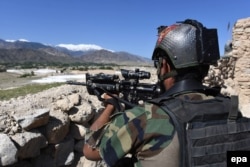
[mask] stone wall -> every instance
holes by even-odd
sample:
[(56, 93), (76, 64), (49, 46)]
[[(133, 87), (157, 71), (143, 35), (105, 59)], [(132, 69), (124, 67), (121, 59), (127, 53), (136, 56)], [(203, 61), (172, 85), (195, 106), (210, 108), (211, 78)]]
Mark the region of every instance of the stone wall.
[(237, 60), (235, 66), (235, 89), (239, 95), (240, 101), (240, 106), (241, 110), (249, 116), (250, 116), (250, 17), (248, 18), (241, 19), (237, 21), (233, 28), (233, 32), (232, 36), (233, 40), (232, 45), (233, 49), (232, 53), (232, 57), (236, 58)]
[(229, 41), (225, 47), (225, 54), (218, 62), (218, 66), (211, 66), (208, 76), (204, 79), (206, 84), (212, 86), (222, 86), (222, 93), (226, 95), (239, 95), (239, 107), (242, 112), (245, 116), (250, 117), (250, 18), (246, 18), (244, 19), (239, 19), (235, 24), (233, 28), (232, 41)]
[(33, 95), (28, 95), (24, 97), (14, 98), (8, 101), (0, 101), (0, 166), (17, 167), (42, 167), (46, 166), (51, 167), (60, 167), (64, 166), (71, 167), (80, 167), (84, 166), (88, 167), (95, 166), (97, 163), (86, 160), (83, 155), (83, 147), (86, 130), (98, 114), (98, 109), (102, 108), (101, 104), (96, 97), (88, 94), (86, 88), (82, 86), (64, 85), (59, 87), (50, 89)]

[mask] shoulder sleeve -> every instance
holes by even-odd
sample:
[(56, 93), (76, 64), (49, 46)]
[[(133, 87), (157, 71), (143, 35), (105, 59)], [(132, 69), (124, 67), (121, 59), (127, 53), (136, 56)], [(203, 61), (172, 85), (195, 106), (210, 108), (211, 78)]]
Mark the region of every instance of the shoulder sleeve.
[(100, 141), (97, 145), (100, 151), (100, 154), (103, 160), (110, 166), (114, 165), (117, 161), (123, 157), (128, 153), (135, 154), (139, 152), (143, 155), (152, 155), (158, 153), (162, 148), (167, 146), (172, 135), (174, 129), (172, 124), (170, 123), (169, 116), (160, 108), (151, 104), (140, 107), (136, 107), (130, 110), (126, 111), (120, 115), (116, 116), (110, 124), (106, 126), (104, 133)]
[(141, 126), (137, 128), (143, 129), (146, 128), (139, 124), (135, 124), (136, 120), (142, 119), (139, 117), (145, 117), (145, 112), (144, 108), (139, 107), (135, 107), (134, 109), (128, 110), (120, 115), (116, 116), (106, 127), (103, 136), (98, 145), (99, 150), (102, 158), (107, 164), (111, 166), (120, 159), (130, 152), (133, 144), (134, 144), (137, 137), (137, 133), (132, 133), (132, 129), (134, 129), (136, 125), (137, 126)]

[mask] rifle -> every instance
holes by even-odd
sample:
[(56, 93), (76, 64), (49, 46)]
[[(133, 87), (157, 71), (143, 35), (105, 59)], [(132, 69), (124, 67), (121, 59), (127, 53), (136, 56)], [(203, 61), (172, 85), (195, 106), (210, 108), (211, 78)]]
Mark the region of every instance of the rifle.
[[(124, 103), (126, 108), (131, 108), (136, 105), (138, 105), (141, 101), (145, 101), (150, 100), (159, 96), (160, 92), (160, 87), (156, 84), (143, 83), (139, 83), (139, 80), (145, 79), (149, 79), (151, 76), (150, 72), (142, 71), (138, 69), (132, 70), (121, 69), (121, 73), (124, 79), (119, 79), (119, 75), (113, 74), (114, 75), (101, 73), (97, 74), (92, 74), (86, 73), (86, 82), (81, 82), (69, 81), (66, 83), (73, 85), (81, 85), (86, 86), (87, 90), (90, 95), (96, 95), (100, 101), (101, 101), (105, 100), (100, 96), (104, 93), (106, 93), (114, 98), (118, 99), (120, 102)], [(113, 94), (116, 94), (120, 96), (118, 97), (114, 96)]]

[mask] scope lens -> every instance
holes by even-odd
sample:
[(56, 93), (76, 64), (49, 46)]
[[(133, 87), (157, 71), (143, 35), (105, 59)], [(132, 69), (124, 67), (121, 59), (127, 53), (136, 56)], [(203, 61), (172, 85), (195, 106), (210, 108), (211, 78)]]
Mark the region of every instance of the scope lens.
[(122, 75), (124, 78), (129, 79), (149, 79), (151, 75), (150, 76), (150, 72), (136, 70), (134, 71), (129, 70), (121, 69)]
[(151, 75), (150, 74), (150, 73), (145, 71), (141, 71), (139, 74), (139, 78), (142, 79), (149, 79)]

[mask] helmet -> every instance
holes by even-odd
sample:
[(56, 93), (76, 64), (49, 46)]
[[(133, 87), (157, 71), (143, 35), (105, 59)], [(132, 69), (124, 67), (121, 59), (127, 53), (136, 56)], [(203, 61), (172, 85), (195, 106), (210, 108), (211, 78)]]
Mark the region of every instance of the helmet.
[(217, 29), (209, 29), (205, 28), (202, 24), (195, 20), (188, 19), (186, 20), (175, 24), (170, 26), (160, 26), (158, 29), (158, 39), (152, 56), (152, 60), (157, 61), (161, 57), (166, 57), (170, 62), (176, 70), (184, 68), (203, 65), (207, 65), (216, 64), (220, 56), (219, 54), (219, 50), (217, 34)]

